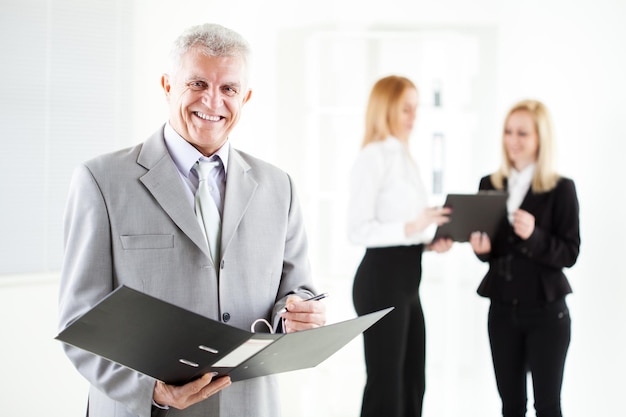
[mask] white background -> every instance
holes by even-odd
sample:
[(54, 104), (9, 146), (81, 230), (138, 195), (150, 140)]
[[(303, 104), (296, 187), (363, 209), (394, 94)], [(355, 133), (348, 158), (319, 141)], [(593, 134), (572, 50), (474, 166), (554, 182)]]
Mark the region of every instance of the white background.
[[(166, 110), (159, 82), (171, 41), (184, 27), (205, 21), (217, 22), (242, 32), (254, 48), (253, 96), (232, 139), (235, 146), (272, 162), (293, 174), (303, 204), (311, 242), (311, 261), (321, 290), (332, 293), (327, 302), (331, 321), (352, 317), (351, 279), (362, 250), (348, 245), (342, 221), (345, 174), (357, 151), (366, 96), (373, 79), (386, 72), (406, 72), (412, 63), (423, 103), (412, 144), (428, 180), (431, 132), (439, 128), (446, 130), (446, 190), (474, 192), (480, 177), (496, 168), (499, 160), (499, 132), (506, 109), (520, 98), (533, 97), (544, 101), (552, 111), (557, 134), (559, 171), (575, 180), (580, 200), (582, 247), (578, 263), (567, 273), (575, 292), (568, 297), (573, 321), (572, 343), (566, 366), (563, 400), (564, 415), (571, 417), (619, 415), (622, 411), (626, 342), (624, 334), (626, 275), (622, 258), (624, 233), (622, 185), (626, 102), (625, 2), (619, 0), (439, 1), (246, 1), (136, 0), (132, 1), (4, 0), (0, 4), (0, 41), (2, 92), (0, 96), (0, 121), (4, 138), (0, 142), (0, 228), (4, 238), (0, 243), (1, 400), (6, 416), (84, 416), (87, 386), (62, 354), (56, 335), (56, 296), (62, 248), (61, 216), (71, 169), (81, 161), (99, 153), (140, 142), (165, 120)], [(456, 245), (449, 254), (425, 256), (422, 289), (428, 337), (425, 417), (497, 416), (500, 407), (492, 375), (486, 329), (486, 301), (474, 293), (484, 269), (464, 245)], [(284, 416), (357, 417), (364, 378), (360, 340), (356, 340), (318, 368), (282, 375)], [(453, 42), (410, 59), (415, 50), (392, 43), (383, 48), (384, 63), (372, 59), (367, 48), (360, 52), (340, 47), (347, 34), (362, 39), (380, 31), (416, 34), (438, 42), (458, 35)], [(431, 73), (444, 74), (444, 116), (440, 119), (429, 105)], [(479, 61), (447, 61), (436, 53), (453, 49), (464, 44), (455, 56), (478, 57)], [(344, 59), (348, 50), (356, 59)]]

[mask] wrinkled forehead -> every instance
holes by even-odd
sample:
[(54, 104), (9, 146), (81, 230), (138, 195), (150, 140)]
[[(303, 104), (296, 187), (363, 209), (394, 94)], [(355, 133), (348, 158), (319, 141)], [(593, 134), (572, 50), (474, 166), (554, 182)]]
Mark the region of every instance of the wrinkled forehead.
[(181, 69), (183, 58), (192, 55), (203, 55), (209, 57), (224, 58), (228, 58), (239, 63), (243, 72), (247, 79), (249, 74), (250, 58), (249, 53), (243, 50), (234, 48), (228, 49), (218, 49), (212, 48), (201, 43), (197, 43), (189, 45), (185, 48), (174, 48), (171, 52), (169, 58), (169, 64), (168, 73), (173, 76), (177, 71)]
[(216, 55), (208, 51), (204, 48), (199, 47), (190, 49), (180, 57), (176, 71), (169, 75), (179, 79), (188, 79), (193, 78), (204, 79), (208, 79), (217, 77), (227, 79), (227, 83), (240, 85), (243, 88), (247, 88), (249, 77), (249, 70), (247, 61), (245, 57), (240, 55)]

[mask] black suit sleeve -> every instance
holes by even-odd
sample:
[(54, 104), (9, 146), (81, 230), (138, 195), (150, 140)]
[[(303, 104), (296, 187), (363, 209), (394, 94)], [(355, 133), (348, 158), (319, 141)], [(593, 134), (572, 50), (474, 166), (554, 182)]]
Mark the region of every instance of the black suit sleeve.
[(540, 224), (536, 224), (533, 234), (525, 241), (521, 243), (534, 261), (547, 266), (560, 269), (574, 265), (579, 255), (580, 242), (579, 221), (579, 205), (575, 186), (572, 180), (564, 178), (560, 180), (556, 187), (553, 191), (554, 195), (551, 199), (552, 211), (547, 213), (542, 213), (543, 216), (550, 216), (549, 220), (551, 225), (550, 230), (542, 228)]

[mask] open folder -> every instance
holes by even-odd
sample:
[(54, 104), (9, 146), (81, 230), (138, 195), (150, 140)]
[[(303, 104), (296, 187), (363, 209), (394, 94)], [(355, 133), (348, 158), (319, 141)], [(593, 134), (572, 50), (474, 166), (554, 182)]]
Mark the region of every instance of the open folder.
[(508, 194), (504, 192), (487, 191), (483, 191), (476, 194), (448, 194), (445, 201), (444, 206), (452, 208), (449, 222), (438, 227), (435, 233), (434, 239), (441, 237), (446, 237), (458, 242), (467, 242), (472, 232), (478, 231), (486, 233), (492, 239), (500, 223), (506, 215), (507, 211), (506, 204)]
[(132, 369), (170, 384), (180, 385), (195, 379), (208, 372), (216, 372), (221, 375), (228, 375), (235, 381), (284, 372), (314, 367), (321, 363), (392, 310), (392, 307), (345, 321), (299, 332), (284, 334), (253, 333), (218, 322), (125, 286), (120, 286), (87, 312), (57, 335), (56, 339), (85, 350)]

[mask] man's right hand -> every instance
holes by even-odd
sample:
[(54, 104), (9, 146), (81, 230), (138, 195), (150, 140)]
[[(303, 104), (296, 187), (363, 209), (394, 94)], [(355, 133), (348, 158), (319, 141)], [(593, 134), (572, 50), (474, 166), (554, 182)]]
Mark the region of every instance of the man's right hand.
[(220, 377), (215, 379), (215, 374), (209, 372), (198, 379), (181, 386), (168, 385), (158, 380), (155, 386), (153, 396), (154, 401), (158, 404), (171, 407), (182, 410), (192, 405), (202, 401), (232, 384), (231, 380), (229, 376)]

